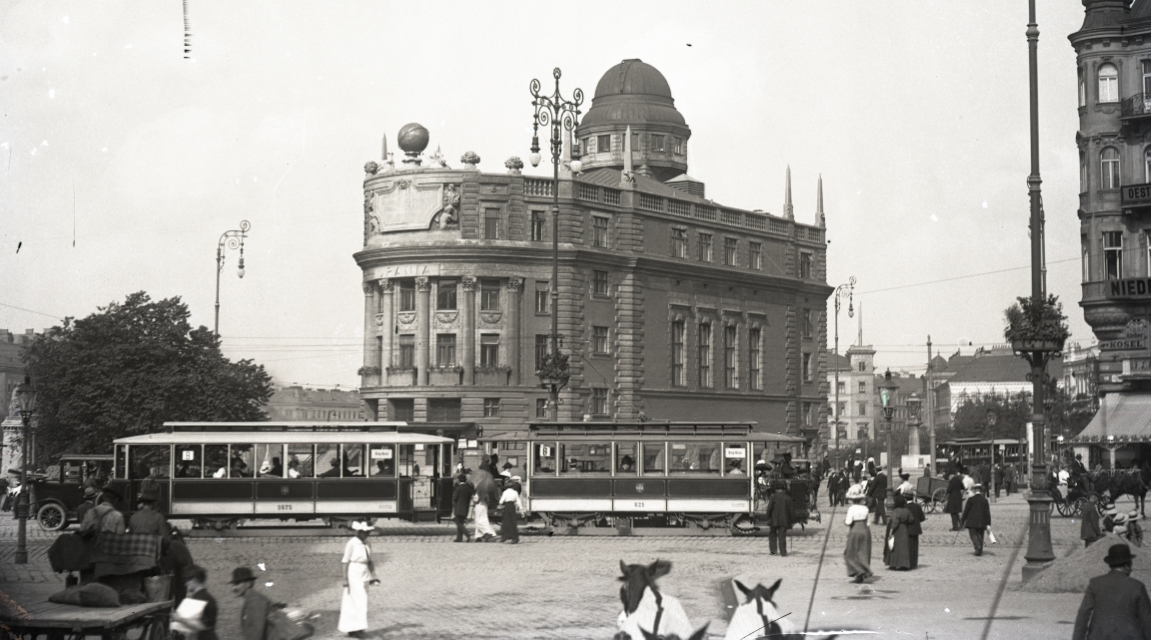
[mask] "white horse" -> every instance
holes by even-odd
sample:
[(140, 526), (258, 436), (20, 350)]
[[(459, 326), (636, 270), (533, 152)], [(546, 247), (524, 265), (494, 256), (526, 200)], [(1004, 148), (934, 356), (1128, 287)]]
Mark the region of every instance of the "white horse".
[(707, 626), (694, 630), (680, 602), (672, 596), (661, 594), (654, 580), (670, 572), (671, 562), (658, 560), (650, 565), (627, 565), (621, 559), (620, 566), (623, 574), (620, 580), (624, 583), (619, 592), (624, 607), (617, 620), (618, 628), (616, 640), (701, 640), (706, 633)]
[[(797, 629), (795, 623), (786, 616), (780, 615), (772, 598), (783, 579), (779, 579), (769, 589), (758, 583), (752, 590), (737, 580), (733, 580), (735, 587), (746, 596), (746, 601), (737, 608), (727, 628), (725, 640), (753, 640), (766, 638), (773, 640), (798, 640), (808, 635)], [(817, 632), (809, 635), (823, 636), (826, 632)], [(835, 638), (835, 634), (827, 636), (827, 640)]]

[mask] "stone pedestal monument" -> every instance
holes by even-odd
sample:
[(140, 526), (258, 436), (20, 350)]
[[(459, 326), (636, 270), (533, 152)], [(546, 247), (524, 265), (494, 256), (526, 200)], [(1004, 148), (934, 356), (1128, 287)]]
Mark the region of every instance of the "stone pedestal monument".
[[(7, 416), (0, 425), (0, 442), (2, 454), (0, 458), (0, 476), (11, 480), (15, 478), (9, 473), (10, 469), (20, 470), (22, 463), (23, 431), (23, 423), (19, 405), (14, 391), (10, 402)], [(29, 469), (35, 468), (35, 446), (29, 450)], [(35, 439), (34, 432), (35, 424), (30, 426), (31, 436), (30, 438), (34, 444)]]

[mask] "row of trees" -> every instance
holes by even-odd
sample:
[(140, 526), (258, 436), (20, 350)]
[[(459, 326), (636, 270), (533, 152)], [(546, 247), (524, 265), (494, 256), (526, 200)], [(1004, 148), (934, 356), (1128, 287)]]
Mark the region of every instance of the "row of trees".
[(193, 329), (189, 323), (190, 312), (179, 296), (154, 302), (144, 291), (130, 294), (123, 303), (114, 302), (83, 319), (68, 318), (36, 337), (21, 355), (37, 393), (36, 420), (39, 458), (51, 461), (63, 453), (109, 453), (112, 439), (158, 431), (164, 421), (266, 421), (262, 408), (272, 395), (271, 379), (264, 367), (249, 360), (231, 361), (221, 354), (219, 338), (204, 326)]

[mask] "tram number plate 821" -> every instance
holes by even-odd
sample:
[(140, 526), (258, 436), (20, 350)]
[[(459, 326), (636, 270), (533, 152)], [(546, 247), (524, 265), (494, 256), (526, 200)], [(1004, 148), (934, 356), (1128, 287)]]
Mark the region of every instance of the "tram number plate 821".
[(291, 511), (293, 507), (293, 505), (289, 504), (281, 504), (277, 505), (277, 510), (280, 511)]

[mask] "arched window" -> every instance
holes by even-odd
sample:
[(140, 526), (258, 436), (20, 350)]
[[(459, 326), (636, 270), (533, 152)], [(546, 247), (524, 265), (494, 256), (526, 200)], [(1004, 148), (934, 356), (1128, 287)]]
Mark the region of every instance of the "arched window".
[(1120, 162), (1119, 153), (1117, 149), (1113, 147), (1106, 147), (1100, 152), (1101, 164), (1101, 189), (1115, 189), (1120, 188)]
[(1081, 150), (1079, 154), (1080, 168), (1080, 192), (1085, 193), (1089, 191), (1087, 154)]
[(1086, 106), (1086, 84), (1084, 75), (1084, 71), (1081, 67), (1078, 71), (1078, 105), (1081, 107)]
[(1118, 102), (1119, 98), (1118, 85), (1118, 72), (1116, 67), (1112, 64), (1107, 63), (1099, 67), (1098, 74), (1099, 89), (1098, 102), (1103, 103), (1111, 103)]
[(1145, 149), (1144, 159), (1145, 177), (1145, 182), (1151, 183), (1151, 145)]

